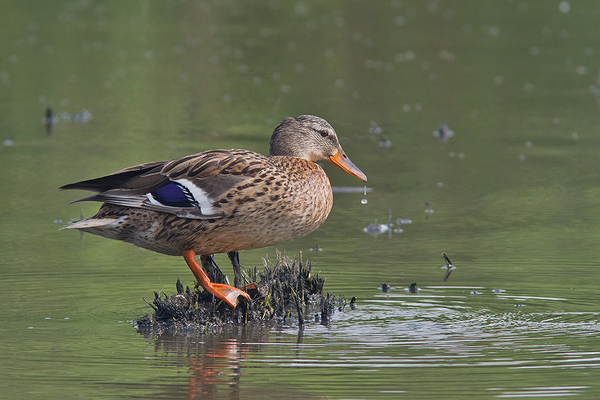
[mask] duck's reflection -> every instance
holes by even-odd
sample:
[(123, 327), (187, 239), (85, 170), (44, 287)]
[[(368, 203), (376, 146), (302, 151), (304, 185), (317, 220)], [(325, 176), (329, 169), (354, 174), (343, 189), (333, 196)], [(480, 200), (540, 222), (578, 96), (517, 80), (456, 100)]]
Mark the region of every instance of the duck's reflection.
[[(231, 327), (225, 332), (201, 334), (178, 335), (170, 335), (166, 334), (158, 335), (144, 334), (149, 339), (154, 339), (155, 351), (177, 357), (178, 363), (186, 362), (189, 366), (189, 377), (184, 398), (193, 399), (215, 398), (218, 392), (218, 398), (240, 399), (240, 385), (243, 363), (248, 357), (250, 353), (259, 353), (269, 341), (272, 326), (247, 326)], [(183, 388), (179, 387), (179, 395)]]
[(189, 390), (187, 398), (193, 399), (198, 398), (209, 398), (215, 396), (219, 391), (228, 390), (231, 399), (239, 399), (239, 387), (241, 372), (241, 366), (240, 361), (244, 358), (247, 347), (238, 344), (237, 339), (230, 339), (224, 342), (219, 342), (212, 346), (205, 346), (205, 351), (200, 358), (193, 356), (189, 358), (190, 370)]

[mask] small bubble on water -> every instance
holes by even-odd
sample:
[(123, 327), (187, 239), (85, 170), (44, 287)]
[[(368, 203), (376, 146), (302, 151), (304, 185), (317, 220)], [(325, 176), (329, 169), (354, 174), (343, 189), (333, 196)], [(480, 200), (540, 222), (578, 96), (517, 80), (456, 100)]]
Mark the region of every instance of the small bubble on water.
[(564, 14), (568, 13), (570, 10), (570, 5), (568, 1), (563, 1), (559, 3), (559, 11)]
[(363, 205), (368, 203), (368, 200), (366, 199), (362, 199), (361, 201), (361, 205), (362, 203)]

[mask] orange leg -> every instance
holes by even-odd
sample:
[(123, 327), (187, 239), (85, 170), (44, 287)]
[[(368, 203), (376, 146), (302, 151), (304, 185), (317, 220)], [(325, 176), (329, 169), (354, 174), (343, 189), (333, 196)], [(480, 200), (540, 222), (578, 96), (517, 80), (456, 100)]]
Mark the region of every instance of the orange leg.
[(237, 298), (241, 295), (251, 302), (251, 298), (246, 292), (231, 286), (223, 284), (212, 283), (202, 268), (197, 262), (195, 258), (196, 254), (193, 250), (186, 250), (182, 253), (184, 258), (194, 275), (198, 281), (196, 287), (200, 285), (207, 291), (216, 297), (224, 301), (234, 309), (236, 306)]

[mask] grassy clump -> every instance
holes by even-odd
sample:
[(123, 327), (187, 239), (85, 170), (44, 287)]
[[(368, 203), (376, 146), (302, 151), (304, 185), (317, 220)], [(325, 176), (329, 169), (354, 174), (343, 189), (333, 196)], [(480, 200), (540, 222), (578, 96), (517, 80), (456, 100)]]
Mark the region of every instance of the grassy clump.
[(332, 293), (323, 294), (324, 279), (317, 274), (311, 274), (312, 264), (309, 260), (303, 263), (301, 253), (298, 261), (278, 252), (276, 261), (274, 264), (263, 258), (263, 268), (260, 272), (256, 267), (246, 272), (250, 281), (257, 283), (257, 289), (247, 290), (253, 301), (250, 305), (241, 296), (237, 307), (233, 309), (207, 292), (183, 286), (178, 279), (176, 286), (178, 292), (171, 296), (156, 292), (153, 302), (146, 302), (153, 308), (154, 313), (145, 315), (136, 321), (136, 326), (141, 333), (174, 333), (178, 332), (217, 329), (227, 324), (243, 324), (251, 321), (266, 322), (276, 321), (284, 323), (289, 320), (297, 321), (300, 326), (305, 322), (306, 316), (312, 316), (322, 324), (328, 324), (336, 308), (343, 309), (347, 303), (344, 299), (335, 297)]

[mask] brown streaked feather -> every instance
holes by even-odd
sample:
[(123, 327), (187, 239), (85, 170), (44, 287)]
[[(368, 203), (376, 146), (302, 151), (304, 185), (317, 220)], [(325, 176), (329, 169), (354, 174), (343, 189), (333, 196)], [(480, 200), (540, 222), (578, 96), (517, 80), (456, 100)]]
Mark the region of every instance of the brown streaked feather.
[(272, 165), (271, 161), (266, 156), (246, 150), (241, 150), (230, 149), (226, 150), (213, 150), (186, 157), (166, 163), (162, 169), (161, 173), (167, 176), (171, 179), (193, 179), (219, 175), (248, 175), (253, 173), (248, 171), (252, 167), (261, 169)]
[(147, 163), (127, 168), (106, 176), (63, 186), (61, 189), (79, 189), (90, 190), (99, 192), (98, 194), (77, 199), (72, 202), (89, 201), (97, 201), (122, 206), (140, 208), (173, 214), (179, 217), (196, 219), (219, 218), (224, 215), (221, 213), (206, 215), (200, 209), (193, 207), (176, 207), (153, 204), (148, 200), (146, 194), (154, 191), (174, 180), (185, 179), (190, 181), (203, 190), (209, 198), (216, 199), (226, 192), (238, 187), (246, 185), (260, 171), (273, 167), (272, 161), (267, 157), (260, 154), (245, 150), (228, 149), (208, 151), (188, 156), (177, 160)]

